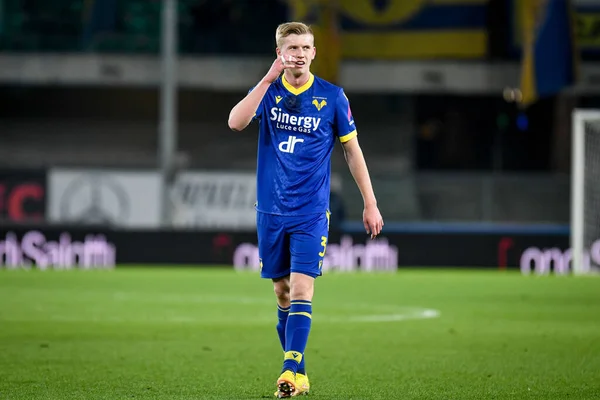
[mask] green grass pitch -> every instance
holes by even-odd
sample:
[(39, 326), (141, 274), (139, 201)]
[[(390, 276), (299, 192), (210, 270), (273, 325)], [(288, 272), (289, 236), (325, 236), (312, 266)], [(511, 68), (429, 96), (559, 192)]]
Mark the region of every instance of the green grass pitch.
[[(600, 278), (536, 277), (496, 271), (404, 270), (394, 274), (330, 273), (317, 280), (313, 311), (313, 325), (306, 357), (313, 399), (600, 399)], [(275, 332), (276, 310), (270, 283), (251, 273), (239, 273), (229, 269), (135, 267), (104, 271), (0, 271), (0, 399), (272, 399), (283, 355)]]

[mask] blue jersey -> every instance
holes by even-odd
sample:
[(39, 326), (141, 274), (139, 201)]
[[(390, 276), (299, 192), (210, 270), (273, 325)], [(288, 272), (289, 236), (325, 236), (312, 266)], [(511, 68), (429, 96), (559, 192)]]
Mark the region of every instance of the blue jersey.
[(343, 143), (355, 137), (357, 133), (348, 100), (343, 89), (311, 74), (306, 84), (299, 88), (295, 88), (282, 77), (270, 85), (257, 110), (254, 119), (259, 121), (258, 159), (257, 166), (257, 211), (277, 215), (304, 215), (324, 213), (329, 209), (331, 154), (337, 138)]

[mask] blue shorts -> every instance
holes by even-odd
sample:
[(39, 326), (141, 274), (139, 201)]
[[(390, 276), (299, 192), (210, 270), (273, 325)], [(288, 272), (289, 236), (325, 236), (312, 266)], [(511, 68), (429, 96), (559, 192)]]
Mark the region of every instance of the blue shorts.
[(287, 276), (292, 272), (305, 274), (314, 278), (321, 275), (322, 265), (327, 245), (329, 226), (329, 212), (302, 216), (283, 216), (257, 212), (257, 228), (261, 278), (275, 279)]

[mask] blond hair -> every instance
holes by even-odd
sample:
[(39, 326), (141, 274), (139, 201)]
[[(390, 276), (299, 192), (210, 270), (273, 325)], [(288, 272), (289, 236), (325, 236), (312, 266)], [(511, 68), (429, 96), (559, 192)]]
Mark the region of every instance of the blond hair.
[(279, 25), (276, 31), (276, 43), (278, 47), (281, 47), (283, 39), (288, 36), (293, 34), (300, 35), (309, 34), (314, 37), (311, 27), (301, 22), (288, 22)]

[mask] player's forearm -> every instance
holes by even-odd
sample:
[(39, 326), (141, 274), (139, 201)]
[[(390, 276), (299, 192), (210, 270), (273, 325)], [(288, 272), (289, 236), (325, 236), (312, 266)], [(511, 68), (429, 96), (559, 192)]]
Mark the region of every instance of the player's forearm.
[(378, 204), (377, 203), (368, 170), (364, 156), (360, 147), (357, 145), (350, 149), (346, 150), (344, 153), (350, 171), (358, 187), (363, 199), (365, 207)]
[(257, 110), (264, 96), (270, 85), (271, 84), (263, 80), (253, 89), (253, 90), (232, 109), (229, 115), (228, 124), (231, 130), (240, 131), (244, 129), (249, 125)]

